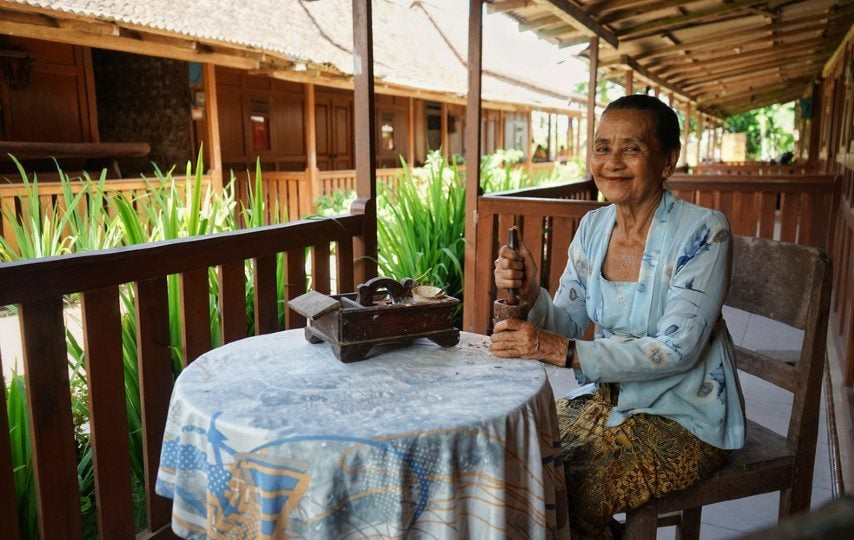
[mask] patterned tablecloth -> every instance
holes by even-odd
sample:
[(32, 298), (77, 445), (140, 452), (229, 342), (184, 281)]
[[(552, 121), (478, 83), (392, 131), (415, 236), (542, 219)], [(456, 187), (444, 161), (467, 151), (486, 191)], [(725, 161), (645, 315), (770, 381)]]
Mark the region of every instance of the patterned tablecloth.
[(174, 499), (172, 527), (182, 537), (274, 538), (291, 537), (327, 538), (402, 537), (449, 538), (551, 538), (568, 536), (565, 485), (553, 395), (543, 367), (539, 362), (497, 359), (489, 353), (487, 337), (462, 333), (460, 345), (445, 350), (425, 340), (406, 346), (376, 347), (368, 360), (346, 365), (334, 359), (327, 344), (307, 344), (300, 329), (246, 339), (209, 352), (190, 365), (177, 380), (171, 400), (156, 489), (158, 493)]

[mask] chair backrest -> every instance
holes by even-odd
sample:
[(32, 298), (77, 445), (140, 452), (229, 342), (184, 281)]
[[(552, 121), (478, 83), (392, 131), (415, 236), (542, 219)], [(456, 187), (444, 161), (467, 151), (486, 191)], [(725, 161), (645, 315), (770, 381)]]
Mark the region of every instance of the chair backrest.
[[(734, 271), (726, 305), (804, 330), (804, 338), (799, 358), (793, 366), (747, 349), (736, 347), (736, 359), (739, 368), (794, 393), (787, 440), (793, 449), (809, 450), (808, 446), (814, 446), (817, 434), (822, 375), (825, 358), (827, 328), (831, 287), (831, 264), (824, 251), (817, 248), (759, 238), (734, 236)], [(808, 453), (812, 464), (813, 451)]]

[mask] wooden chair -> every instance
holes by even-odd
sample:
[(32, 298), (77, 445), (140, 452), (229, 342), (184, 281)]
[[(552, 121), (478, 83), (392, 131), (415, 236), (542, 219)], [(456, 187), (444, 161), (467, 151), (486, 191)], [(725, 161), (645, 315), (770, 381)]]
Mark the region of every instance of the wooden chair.
[(655, 539), (657, 526), (677, 525), (677, 537), (698, 539), (703, 505), (775, 491), (781, 491), (778, 519), (809, 509), (818, 425), (822, 375), (824, 365), (831, 280), (831, 265), (823, 250), (804, 246), (751, 237), (734, 237), (735, 268), (727, 305), (804, 330), (805, 334), (799, 358), (794, 366), (736, 346), (736, 359), (738, 368), (794, 393), (787, 437), (782, 436), (755, 422), (748, 421), (744, 448), (731, 453), (722, 467), (710, 477), (687, 489), (671, 493), (627, 513), (625, 537), (629, 539)]

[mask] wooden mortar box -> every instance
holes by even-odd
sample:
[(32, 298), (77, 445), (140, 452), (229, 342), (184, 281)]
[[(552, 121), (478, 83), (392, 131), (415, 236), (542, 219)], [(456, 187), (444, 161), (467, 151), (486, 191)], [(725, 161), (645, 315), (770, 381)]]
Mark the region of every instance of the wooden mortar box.
[[(456, 298), (446, 297), (416, 302), (412, 296), (413, 280), (407, 278), (401, 282), (388, 278), (375, 278), (358, 287), (356, 293), (327, 296), (316, 292), (311, 292), (289, 301), (289, 306), (307, 319), (308, 325), (305, 329), (306, 339), (312, 343), (329, 342), (336, 359), (345, 362), (355, 362), (363, 359), (374, 345), (404, 342), (420, 338), (427, 338), (443, 347), (455, 346), (459, 341), (459, 330), (453, 327), (454, 308), (460, 303)], [(378, 299), (378, 290), (388, 290), (388, 299)]]

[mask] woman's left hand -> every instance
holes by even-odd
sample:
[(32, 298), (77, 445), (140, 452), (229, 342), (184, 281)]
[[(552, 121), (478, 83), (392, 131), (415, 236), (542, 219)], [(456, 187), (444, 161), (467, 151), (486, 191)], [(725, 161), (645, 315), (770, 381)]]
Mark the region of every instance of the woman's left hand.
[(494, 355), (503, 358), (527, 358), (539, 360), (562, 367), (565, 366), (569, 340), (559, 335), (539, 329), (529, 322), (516, 319), (509, 319), (499, 322), (495, 327), (491, 339), (490, 350)]

